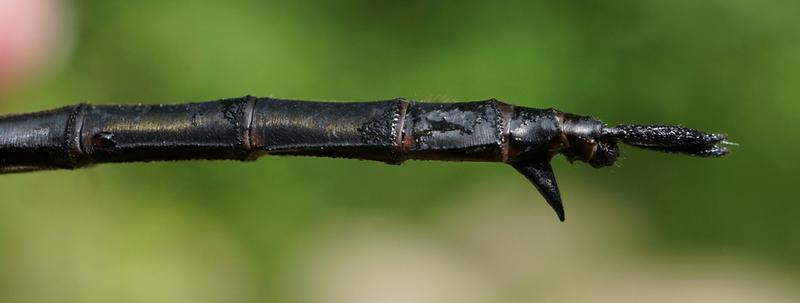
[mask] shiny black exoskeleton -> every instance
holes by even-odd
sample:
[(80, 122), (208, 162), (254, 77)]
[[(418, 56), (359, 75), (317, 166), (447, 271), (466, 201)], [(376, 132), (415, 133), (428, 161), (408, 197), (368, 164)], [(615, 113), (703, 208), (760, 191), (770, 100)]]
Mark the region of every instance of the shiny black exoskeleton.
[(532, 182), (563, 221), (564, 213), (561, 197), (550, 162), (553, 156), (563, 153), (569, 161), (584, 161), (595, 167), (612, 166), (618, 157), (617, 141), (641, 148), (706, 157), (724, 156), (728, 150), (719, 144), (726, 143), (723, 135), (709, 134), (678, 126), (652, 125), (620, 125), (612, 128), (593, 118), (563, 113), (556, 110), (520, 107), (494, 100), (452, 103), (425, 103), (396, 99), (383, 101), (343, 103), (288, 100), (247, 96), (210, 102), (169, 105), (93, 105), (83, 104), (34, 113), (0, 117), (0, 173), (62, 168), (73, 169), (98, 163), (165, 160), (214, 159), (252, 160), (262, 155), (297, 155), (354, 158), (398, 164), (407, 160), (487, 161), (508, 163)]

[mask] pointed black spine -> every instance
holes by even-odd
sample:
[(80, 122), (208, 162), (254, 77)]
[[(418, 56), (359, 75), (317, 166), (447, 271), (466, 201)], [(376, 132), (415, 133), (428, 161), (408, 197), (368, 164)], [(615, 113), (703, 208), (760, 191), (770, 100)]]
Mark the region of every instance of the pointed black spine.
[(513, 163), (512, 165), (515, 169), (526, 177), (537, 189), (547, 202), (555, 211), (560, 221), (565, 221), (565, 213), (559, 189), (550, 163), (546, 161), (541, 161), (539, 162), (529, 162)]

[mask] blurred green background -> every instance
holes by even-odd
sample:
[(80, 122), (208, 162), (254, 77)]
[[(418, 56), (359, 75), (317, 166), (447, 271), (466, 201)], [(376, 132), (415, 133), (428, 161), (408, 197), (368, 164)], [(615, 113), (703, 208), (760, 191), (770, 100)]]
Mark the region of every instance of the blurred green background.
[(248, 95), (317, 100), (374, 100), (398, 97), (441, 102), (495, 98), (514, 104), (591, 115), (610, 123), (673, 123), (726, 134), (740, 145), (725, 159), (700, 159), (624, 148), (620, 165), (599, 170), (558, 157), (553, 161), (567, 209), (567, 221), (560, 224), (534, 188), (508, 166), (476, 163), (410, 162), (398, 167), (363, 161), (314, 158), (264, 157), (255, 162), (195, 162), (101, 165), (89, 169), (8, 175), (0, 177), (0, 302), (512, 302), (552, 298), (567, 301), (637, 301), (641, 298), (688, 301), (799, 301), (794, 289), (800, 274), (800, 206), (797, 195), (800, 56), (800, 2), (792, 1), (448, 1), (110, 1), (70, 1), (61, 8), (67, 17), (50, 69), (0, 92), (0, 113), (34, 111), (77, 103), (178, 103)]

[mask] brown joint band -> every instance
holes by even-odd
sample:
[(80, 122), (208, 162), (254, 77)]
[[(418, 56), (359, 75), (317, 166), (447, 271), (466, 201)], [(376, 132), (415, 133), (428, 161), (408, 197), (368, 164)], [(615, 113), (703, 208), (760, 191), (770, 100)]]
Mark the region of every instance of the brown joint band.
[(244, 96), (245, 102), (241, 109), (241, 117), (240, 115), (241, 122), (239, 123), (240, 127), (241, 144), (240, 148), (243, 161), (250, 161), (255, 160), (258, 156), (258, 151), (254, 148), (256, 145), (253, 139), (254, 120), (255, 106), (257, 101), (256, 97), (249, 95), (245, 97)]
[(415, 106), (414, 102), (408, 102), (405, 107), (401, 120), (403, 121), (400, 129), (401, 133), (399, 146), (399, 154), (402, 160), (407, 159), (409, 153), (414, 143), (415, 138), (413, 136), (413, 120), (409, 119), (408, 113), (411, 107)]
[(400, 98), (398, 104), (398, 111), (393, 115), (391, 136), (392, 142), (392, 153), (396, 163), (400, 163), (405, 160), (404, 156), (407, 154), (408, 148), (404, 143), (406, 134), (404, 130), (407, 111), (411, 103), (404, 99)]
[(566, 114), (562, 112), (557, 112), (555, 117), (558, 122), (560, 130), (560, 134), (554, 142), (552, 142), (549, 148), (549, 152), (554, 155), (563, 150), (571, 147), (571, 144), (567, 136), (565, 125), (570, 117)]
[(62, 163), (70, 168), (76, 168), (82, 166), (86, 160), (86, 154), (82, 142), (82, 131), (84, 122), (86, 115), (86, 110), (89, 105), (84, 103), (80, 103), (69, 115), (65, 129), (64, 141), (65, 157)]
[(515, 109), (513, 105), (502, 102), (497, 100), (493, 100), (498, 117), (498, 133), (500, 149), (500, 154), (499, 159), (503, 162), (508, 162), (510, 151), (510, 129)]

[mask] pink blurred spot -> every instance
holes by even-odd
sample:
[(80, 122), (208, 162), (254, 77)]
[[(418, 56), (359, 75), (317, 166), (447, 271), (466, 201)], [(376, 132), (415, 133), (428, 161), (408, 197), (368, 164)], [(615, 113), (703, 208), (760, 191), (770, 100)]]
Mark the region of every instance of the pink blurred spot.
[(64, 13), (62, 0), (0, 0), (0, 89), (5, 87), (24, 78), (43, 66), (51, 56), (55, 53), (54, 49), (60, 47), (64, 31)]

